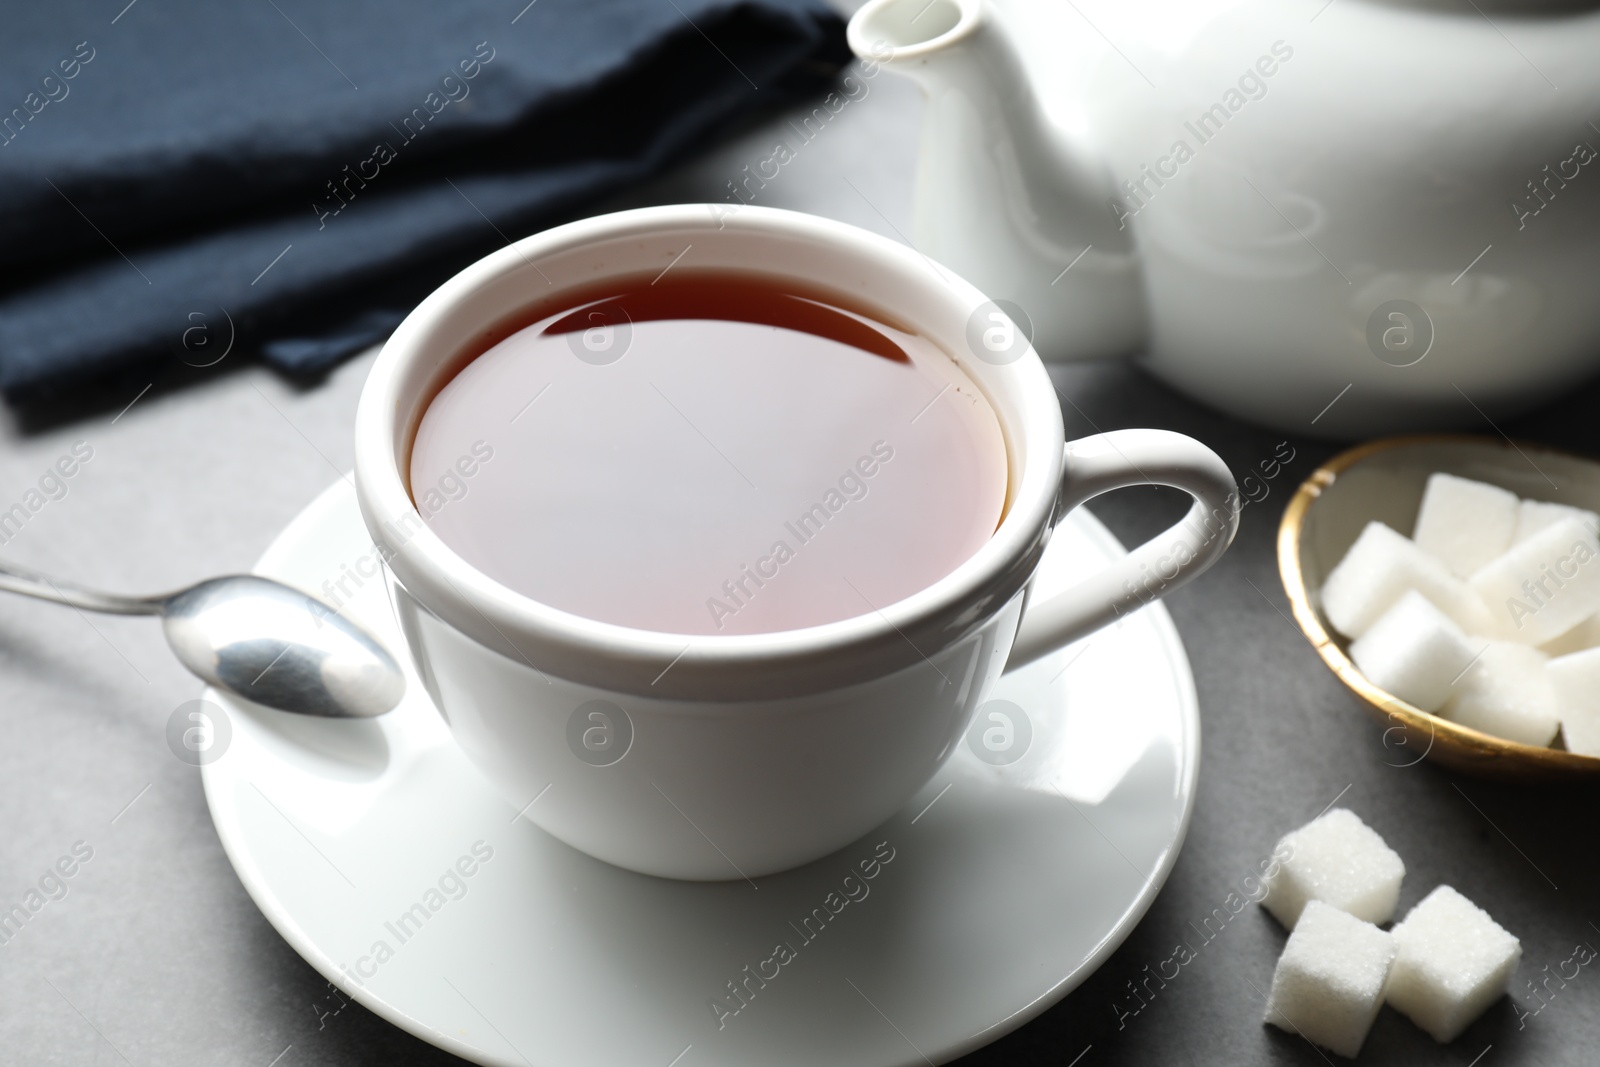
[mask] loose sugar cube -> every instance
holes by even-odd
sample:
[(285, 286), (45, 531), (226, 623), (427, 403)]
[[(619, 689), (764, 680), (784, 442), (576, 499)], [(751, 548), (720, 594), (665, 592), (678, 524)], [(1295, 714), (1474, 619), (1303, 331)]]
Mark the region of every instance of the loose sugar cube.
[(1561, 504), (1531, 500), (1525, 500), (1520, 503), (1516, 530), (1512, 540), (1513, 544), (1523, 541), (1564, 518), (1577, 518), (1587, 522), (1591, 527), (1600, 526), (1600, 516), (1591, 511)]
[(1309, 901), (1321, 901), (1368, 922), (1385, 923), (1393, 916), (1405, 870), (1402, 860), (1374, 830), (1348, 809), (1335, 808), (1281, 839), (1273, 855), (1284, 855), (1277, 872), (1264, 879), (1268, 888), (1261, 904), (1285, 926), (1293, 931)]
[(1600, 647), (1600, 614), (1589, 616), (1557, 637), (1540, 645), (1540, 650), (1552, 657), (1557, 657), (1591, 648)]
[(1581, 651), (1552, 659), (1547, 666), (1547, 672), (1556, 690), (1563, 737), (1568, 751), (1591, 756), (1600, 756), (1600, 648)]
[(1474, 662), (1475, 647), (1455, 624), (1418, 592), (1406, 592), (1350, 646), (1350, 657), (1371, 683), (1429, 713), (1438, 710), (1451, 694), (1452, 683)]
[(1321, 591), (1322, 608), (1335, 629), (1346, 637), (1357, 638), (1408, 590), (1417, 590), (1467, 632), (1483, 632), (1493, 625), (1486, 606), (1464, 580), (1453, 575), (1443, 563), (1388, 526), (1375, 521), (1368, 524), (1337, 566), (1328, 574)]
[(1469, 576), (1510, 548), (1518, 523), (1521, 500), (1514, 494), (1496, 486), (1443, 473), (1434, 473), (1428, 480), (1413, 533), (1414, 544), (1438, 558), (1459, 576)]
[(1383, 1002), (1385, 984), (1397, 951), (1391, 935), (1332, 906), (1312, 900), (1288, 940), (1274, 972), (1265, 1021), (1345, 1057), (1356, 1057)]
[(1452, 887), (1441, 885), (1415, 906), (1391, 932), (1397, 950), (1386, 996), (1389, 1003), (1441, 1043), (1453, 1040), (1491, 1004), (1506, 992), (1521, 955), (1520, 941)]
[(1560, 703), (1554, 683), (1547, 671), (1548, 658), (1537, 649), (1512, 642), (1489, 641), (1462, 676), (1440, 712), (1454, 722), (1503, 739), (1536, 746), (1549, 745), (1560, 724)]
[(1577, 517), (1564, 517), (1519, 543), (1472, 575), (1470, 584), (1488, 606), (1496, 628), (1491, 633), (1529, 644), (1540, 644), (1556, 638), (1600, 610), (1600, 541), (1596, 529)]

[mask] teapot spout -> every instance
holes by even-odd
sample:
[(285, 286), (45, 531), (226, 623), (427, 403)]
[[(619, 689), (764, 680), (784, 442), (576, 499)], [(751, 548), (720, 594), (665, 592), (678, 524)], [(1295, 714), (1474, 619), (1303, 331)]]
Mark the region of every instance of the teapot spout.
[(849, 45), (870, 72), (877, 66), (906, 75), (921, 85), (927, 99), (914, 209), (914, 240), (921, 251), (960, 273), (995, 301), (1010, 301), (1030, 322), (1034, 347), (1046, 359), (1084, 359), (1124, 355), (1141, 348), (1147, 331), (1141, 275), (1131, 233), (1112, 210), (1115, 188), (1108, 165), (1087, 138), (1071, 137), (1046, 115), (1011, 38), (987, 0), (871, 0), (856, 13), (848, 27)]

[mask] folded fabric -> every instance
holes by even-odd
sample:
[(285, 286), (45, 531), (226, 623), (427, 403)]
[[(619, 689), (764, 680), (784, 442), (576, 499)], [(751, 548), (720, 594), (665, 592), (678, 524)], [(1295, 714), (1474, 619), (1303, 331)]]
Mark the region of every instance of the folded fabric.
[(8, 13), (0, 52), (0, 389), (13, 404), (55, 395), (119, 372), (147, 377), (174, 360), (203, 366), (228, 348), (255, 352), (290, 373), (313, 374), (384, 335), (416, 300), (470, 260), (661, 169), (757, 111), (821, 93), (848, 57), (840, 18), (819, 0), (578, 0), (314, 3), (309, 0), (250, 0), (222, 5), (196, 0), (136, 0), (118, 13), (99, 4), (29, 5)]

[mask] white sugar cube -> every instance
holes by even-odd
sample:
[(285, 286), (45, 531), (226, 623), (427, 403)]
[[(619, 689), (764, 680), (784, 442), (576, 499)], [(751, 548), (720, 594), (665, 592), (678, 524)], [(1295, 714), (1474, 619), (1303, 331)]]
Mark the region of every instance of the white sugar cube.
[(1469, 581), (1489, 608), (1496, 629), (1490, 632), (1529, 644), (1539, 644), (1557, 637), (1600, 610), (1600, 541), (1596, 529), (1577, 517), (1564, 517), (1519, 543), (1474, 574)]
[(1600, 515), (1588, 510), (1555, 503), (1532, 500), (1522, 500), (1519, 507), (1518, 519), (1512, 543), (1519, 543), (1564, 518), (1571, 517), (1586, 521), (1590, 526), (1600, 526)]
[(1552, 659), (1547, 666), (1547, 673), (1556, 689), (1563, 739), (1568, 750), (1579, 754), (1600, 756), (1600, 648), (1581, 651)]
[(1440, 712), (1445, 718), (1487, 734), (1528, 745), (1545, 746), (1552, 741), (1560, 724), (1560, 705), (1555, 684), (1547, 672), (1548, 658), (1538, 649), (1512, 642), (1489, 641), (1462, 676)]
[(1472, 665), (1477, 649), (1455, 624), (1418, 592), (1407, 591), (1350, 646), (1349, 656), (1371, 683), (1424, 711), (1437, 711), (1451, 694), (1452, 683)]
[(1293, 931), (1309, 901), (1321, 901), (1368, 922), (1385, 923), (1393, 916), (1405, 870), (1403, 862), (1375, 831), (1348, 809), (1334, 808), (1297, 830), (1283, 836), (1273, 854), (1284, 856), (1276, 873), (1264, 879), (1268, 888), (1261, 904), (1285, 926)]
[(1514, 494), (1500, 487), (1440, 472), (1429, 476), (1412, 537), (1418, 547), (1436, 556), (1459, 576), (1469, 576), (1510, 548), (1518, 524), (1520, 499)]
[(1540, 650), (1552, 657), (1557, 657), (1591, 648), (1600, 647), (1600, 613), (1588, 617), (1555, 638), (1540, 644)]
[(1391, 933), (1397, 950), (1385, 999), (1439, 1042), (1450, 1042), (1506, 991), (1522, 954), (1519, 940), (1496, 923), (1487, 913), (1449, 886), (1439, 886), (1413, 908)]
[(1357, 638), (1408, 590), (1417, 590), (1467, 632), (1483, 632), (1493, 625), (1486, 606), (1465, 580), (1453, 575), (1443, 563), (1388, 526), (1376, 521), (1368, 523), (1339, 564), (1328, 574), (1321, 591), (1322, 607), (1334, 629), (1347, 637)]
[(1391, 934), (1320, 901), (1311, 901), (1288, 940), (1274, 972), (1265, 1021), (1345, 1057), (1356, 1057), (1382, 1004), (1386, 982), (1397, 950)]

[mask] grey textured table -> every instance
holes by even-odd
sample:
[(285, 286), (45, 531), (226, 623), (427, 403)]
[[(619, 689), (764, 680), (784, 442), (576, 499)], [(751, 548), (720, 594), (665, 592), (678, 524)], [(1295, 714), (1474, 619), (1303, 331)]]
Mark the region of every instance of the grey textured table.
[[(1600, 1061), (1600, 973), (1591, 966), (1537, 1000), (1523, 982), (1553, 974), (1580, 941), (1600, 945), (1596, 795), (1503, 788), (1404, 763), (1290, 624), (1275, 569), (1274, 534), (1284, 501), (1332, 447), (1294, 439), (1295, 458), (1245, 514), (1237, 543), (1219, 566), (1168, 601), (1191, 656), (1203, 710), (1204, 751), (1195, 819), (1174, 873), (1145, 919), (1099, 973), (1041, 1018), (962, 1062), (976, 1064), (1323, 1063), (1324, 1057), (1301, 1039), (1261, 1026), (1262, 996), (1285, 934), (1256, 907), (1239, 914), (1151, 999), (1128, 993), (1233, 892), (1280, 835), (1338, 799), (1371, 822), (1408, 861), (1403, 909), (1440, 881), (1457, 885), (1521, 936), (1525, 954), (1514, 992), (1452, 1046), (1440, 1047), (1394, 1012), (1382, 1014), (1362, 1056), (1366, 1063), (1575, 1065)], [(74, 846), (93, 855), (0, 953), (0, 1060), (7, 1064), (258, 1065), (442, 1064), (459, 1062), (354, 1006), (320, 1019), (325, 982), (276, 935), (245, 894), (214, 835), (196, 772), (169, 752), (163, 733), (170, 713), (198, 692), (148, 621), (98, 617), (9, 597), (0, 598), (0, 711), (11, 740), (0, 753), (0, 904), (13, 904)], [(345, 365), (315, 390), (293, 389), (236, 353), (214, 368), (161, 376), (184, 387), (127, 392), (26, 423), (0, 413), (0, 511), (81, 440), (94, 456), (0, 553), (51, 573), (128, 590), (162, 589), (216, 572), (247, 568), (285, 523), (351, 462), (350, 425), (370, 354)], [(818, 212), (893, 236), (907, 233), (920, 103), (908, 84), (880, 77), (762, 190), (760, 203)], [(1170, 427), (1208, 442), (1241, 474), (1272, 454), (1283, 435), (1241, 425), (1178, 397), (1130, 366), (1056, 367), (1069, 436), (1126, 426)], [(725, 184), (795, 134), (779, 116), (620, 204), (725, 199)], [(1128, 543), (1153, 535), (1180, 511), (1174, 496), (1141, 489), (1101, 500), (1093, 508)], [(1594, 450), (1591, 394), (1504, 427), (1513, 434)]]

